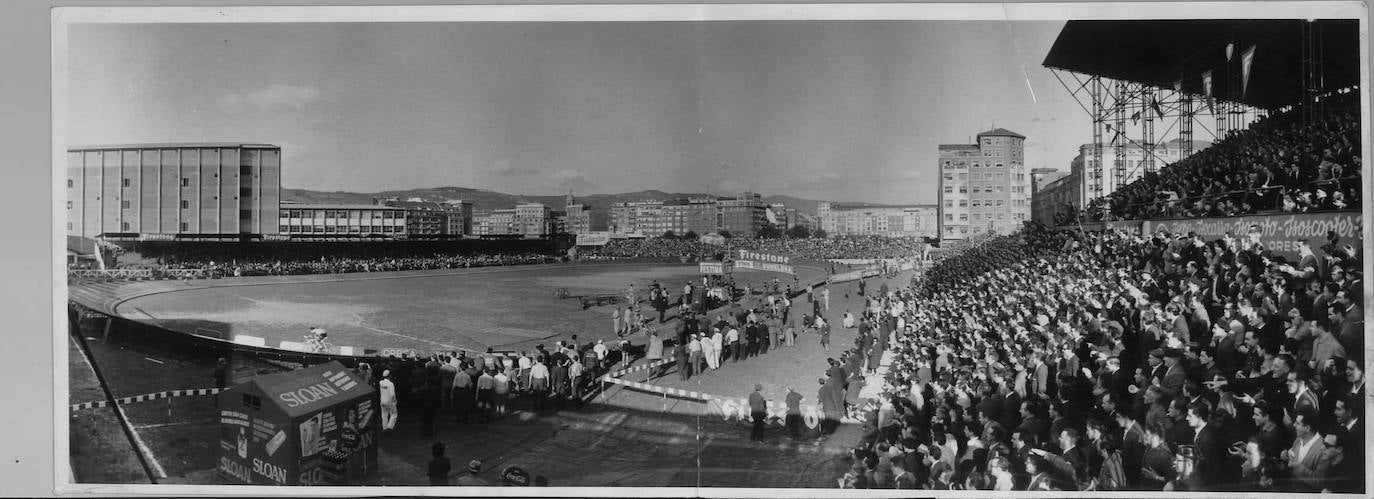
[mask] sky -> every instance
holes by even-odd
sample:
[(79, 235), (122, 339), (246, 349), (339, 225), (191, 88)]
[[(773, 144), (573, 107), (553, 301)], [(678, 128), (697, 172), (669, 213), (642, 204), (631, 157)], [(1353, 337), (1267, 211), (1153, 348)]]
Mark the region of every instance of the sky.
[(1091, 125), (1087, 114), (1042, 62), (1064, 22), (976, 21), (716, 21), (708, 22), (598, 22), (75, 24), (68, 29), (68, 145), (203, 141), (271, 143), (283, 147), (282, 187), (362, 192), (456, 185), (526, 195), (619, 193), (651, 189), (731, 195), (745, 190), (823, 200), (903, 204), (936, 202), (938, 144), (962, 143), (995, 126), (1026, 135), (1026, 166), (1067, 169), (1080, 144), (1091, 141)]

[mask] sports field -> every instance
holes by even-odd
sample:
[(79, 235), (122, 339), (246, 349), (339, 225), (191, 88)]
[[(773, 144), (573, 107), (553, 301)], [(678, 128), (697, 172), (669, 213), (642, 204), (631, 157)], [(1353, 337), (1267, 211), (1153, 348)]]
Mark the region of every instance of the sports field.
[[(612, 304), (583, 309), (579, 295), (622, 292), (631, 283), (644, 294), (651, 283), (658, 282), (677, 294), (688, 281), (701, 283), (696, 264), (557, 264), (416, 272), (344, 274), (289, 281), (278, 278), (233, 278), (198, 289), (187, 289), (136, 297), (117, 306), (120, 315), (188, 333), (231, 339), (242, 334), (264, 339), (267, 346), (278, 347), (282, 341), (301, 341), (311, 326), (324, 327), (331, 345), (353, 347), (355, 354), (387, 348), (410, 349), (423, 353), (454, 350), (519, 350), (577, 335), (579, 342), (614, 338), (611, 328)], [(757, 286), (778, 276), (791, 283), (791, 276), (760, 272), (737, 272), (736, 281)], [(802, 281), (820, 278), (821, 271), (800, 268)], [(676, 310), (671, 309), (664, 329), (673, 327)], [(566, 289), (571, 298), (558, 298), (556, 291)], [(643, 313), (656, 319), (657, 314), (646, 306)]]

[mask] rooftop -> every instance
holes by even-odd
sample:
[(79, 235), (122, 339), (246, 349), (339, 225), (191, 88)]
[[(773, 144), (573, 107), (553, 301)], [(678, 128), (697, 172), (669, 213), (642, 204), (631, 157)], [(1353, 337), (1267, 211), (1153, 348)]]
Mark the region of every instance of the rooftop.
[(1025, 139), (1026, 137), (1015, 132), (1010, 131), (1003, 128), (994, 128), (994, 129), (977, 134), (978, 137), (991, 136), (1007, 136), (1016, 138)]
[(165, 142), (163, 143), (143, 143), (100, 145), (81, 145), (68, 147), (68, 151), (115, 150), (138, 149), (159, 149), (192, 148), (271, 148), (280, 149), (280, 146), (262, 143), (236, 142)]

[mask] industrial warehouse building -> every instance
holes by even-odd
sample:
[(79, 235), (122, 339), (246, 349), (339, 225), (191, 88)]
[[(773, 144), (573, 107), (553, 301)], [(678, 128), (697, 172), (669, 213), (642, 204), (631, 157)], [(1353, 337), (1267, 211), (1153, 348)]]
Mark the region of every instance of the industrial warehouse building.
[(281, 150), (276, 145), (244, 143), (163, 143), (72, 147), (67, 150), (67, 236), (137, 237), (141, 235), (159, 235), (182, 238), (238, 238), (244, 235), (277, 236), (280, 204)]

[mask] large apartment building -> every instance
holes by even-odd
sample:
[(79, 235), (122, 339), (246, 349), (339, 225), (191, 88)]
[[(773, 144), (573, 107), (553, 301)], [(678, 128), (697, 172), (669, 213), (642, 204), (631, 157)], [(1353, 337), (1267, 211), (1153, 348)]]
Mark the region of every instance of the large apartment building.
[(998, 128), (978, 134), (975, 144), (939, 144), (939, 231), (941, 240), (962, 240), (979, 233), (1007, 234), (1016, 231), (1023, 222), (1030, 219), (1031, 201), (1028, 173), (1024, 161), (1024, 136), (1008, 130)]

